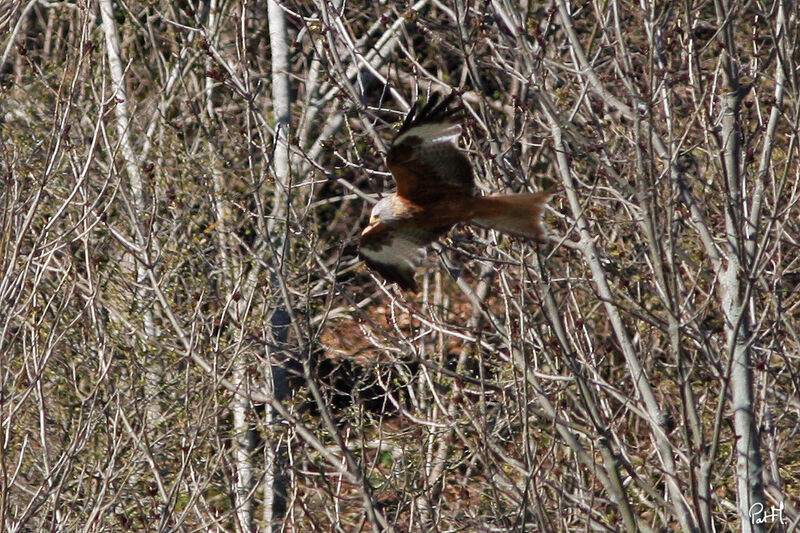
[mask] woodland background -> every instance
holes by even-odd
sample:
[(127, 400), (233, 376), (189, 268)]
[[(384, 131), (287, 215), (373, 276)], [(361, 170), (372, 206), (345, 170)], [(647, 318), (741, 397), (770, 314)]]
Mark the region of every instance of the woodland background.
[[(798, 9), (793, 2), (710, 0), (551, 0), (287, 1), (199, 0), (12, 0), (0, 9), (0, 531), (478, 531), (797, 531), (800, 518), (800, 214)], [(405, 294), (373, 277), (357, 258), (357, 237), (378, 194), (394, 186), (382, 160), (389, 142), (412, 102), (459, 90), (468, 112), (462, 141), (483, 193), (555, 190), (547, 218), (552, 240), (542, 247), (473, 227), (456, 228), (419, 270), (420, 294)], [(750, 520), (751, 506), (783, 506), (782, 519)]]

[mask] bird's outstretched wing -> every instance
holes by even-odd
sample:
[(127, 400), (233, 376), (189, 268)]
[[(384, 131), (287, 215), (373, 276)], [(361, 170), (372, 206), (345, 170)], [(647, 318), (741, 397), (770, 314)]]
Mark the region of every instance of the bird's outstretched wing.
[(472, 196), (474, 183), (470, 162), (456, 145), (462, 130), (461, 125), (455, 122), (461, 116), (463, 109), (461, 105), (450, 106), (457, 94), (453, 92), (443, 99), (436, 93), (423, 108), (412, 107), (387, 155), (387, 164), (395, 179), (399, 196), (421, 206), (453, 196)]
[(409, 224), (398, 227), (390, 227), (384, 224), (378, 224), (369, 231), (362, 235), (359, 250), (359, 254), (369, 267), (383, 276), (387, 281), (396, 283), (402, 288), (407, 290), (418, 291), (418, 287), (414, 279), (415, 270), (424, 259), (426, 246), (448, 231), (450, 226), (438, 228), (419, 228)]

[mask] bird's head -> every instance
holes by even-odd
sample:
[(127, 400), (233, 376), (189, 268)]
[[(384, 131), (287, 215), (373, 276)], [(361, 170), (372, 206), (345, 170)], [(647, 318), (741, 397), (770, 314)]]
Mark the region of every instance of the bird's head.
[(378, 201), (373, 207), (370, 215), (370, 219), (368, 224), (362, 232), (362, 235), (369, 233), (371, 231), (381, 223), (390, 225), (398, 219), (392, 208), (392, 195), (388, 195)]

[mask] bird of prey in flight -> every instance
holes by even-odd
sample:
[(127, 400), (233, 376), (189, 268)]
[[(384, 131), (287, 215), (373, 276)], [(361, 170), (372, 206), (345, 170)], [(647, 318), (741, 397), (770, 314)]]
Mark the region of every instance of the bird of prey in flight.
[(462, 104), (450, 106), (457, 94), (453, 92), (443, 99), (437, 94), (420, 110), (414, 104), (387, 153), (386, 163), (396, 182), (396, 192), (384, 196), (372, 209), (370, 221), (361, 234), (359, 254), (368, 266), (388, 280), (407, 290), (418, 291), (413, 273), (424, 257), (426, 247), (459, 223), (473, 224), (545, 243), (546, 231), (542, 221), (543, 207), (552, 194), (545, 192), (532, 194), (476, 196), (471, 163), (457, 145), (463, 127), (458, 122), (463, 111)]

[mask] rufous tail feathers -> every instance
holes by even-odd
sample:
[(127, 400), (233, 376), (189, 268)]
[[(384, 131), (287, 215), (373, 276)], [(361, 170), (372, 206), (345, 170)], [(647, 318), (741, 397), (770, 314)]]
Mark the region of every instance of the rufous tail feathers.
[(474, 213), (471, 222), (481, 226), (516, 235), (542, 243), (547, 241), (547, 233), (545, 225), (542, 219), (545, 205), (553, 193), (544, 192), (535, 194), (501, 195), (475, 198)]

